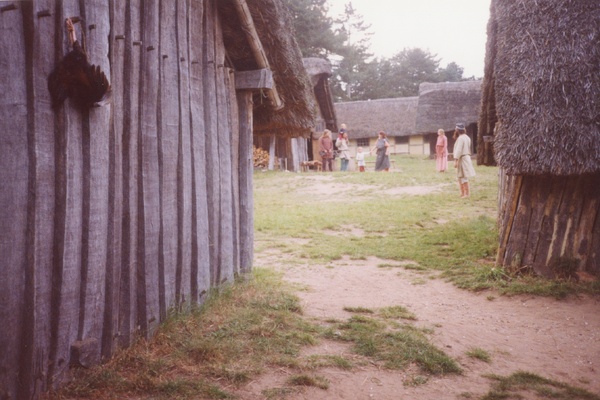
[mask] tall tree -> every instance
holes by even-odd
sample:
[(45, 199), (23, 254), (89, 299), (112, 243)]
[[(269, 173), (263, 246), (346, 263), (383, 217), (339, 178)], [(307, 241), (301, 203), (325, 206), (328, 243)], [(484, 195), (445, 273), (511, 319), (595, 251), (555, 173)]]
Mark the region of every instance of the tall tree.
[(452, 62), (444, 68), (439, 67), (440, 61), (436, 55), (419, 48), (407, 48), (388, 59), (384, 58), (374, 59), (370, 50), (371, 26), (367, 24), (350, 2), (345, 5), (344, 13), (334, 19), (328, 17), (327, 0), (282, 0), (291, 12), (297, 39), (304, 57), (320, 57), (328, 59), (332, 63), (333, 71), (332, 87), (336, 101), (365, 100), (369, 99), (416, 96), (421, 82), (463, 81), (463, 68)]
[(283, 0), (284, 4), (288, 7), (292, 15), (294, 28), (296, 33), (296, 39), (304, 57), (320, 57), (327, 58), (331, 54), (337, 54), (342, 46), (343, 40), (340, 35), (334, 32), (332, 19), (327, 16), (327, 0)]
[(439, 66), (439, 60), (437, 56), (419, 48), (410, 48), (401, 51), (390, 59), (392, 76), (387, 77), (396, 91), (398, 97), (417, 96), (420, 83), (425, 82), (434, 82), (438, 81), (437, 71)]
[(339, 49), (338, 54), (340, 58), (339, 62), (334, 63), (334, 72), (335, 78), (334, 91), (334, 95), (340, 99), (346, 100), (359, 99), (364, 97), (365, 86), (364, 81), (367, 80), (373, 67), (368, 61), (373, 55), (368, 51), (370, 44), (370, 37), (372, 33), (369, 25), (365, 23), (363, 16), (356, 11), (351, 2), (346, 4), (344, 13), (334, 22), (336, 27), (335, 31), (343, 41), (343, 45)]
[(438, 78), (440, 82), (454, 82), (464, 80), (463, 78), (464, 68), (460, 67), (457, 63), (451, 62), (443, 69), (439, 69), (438, 73), (439, 77)]

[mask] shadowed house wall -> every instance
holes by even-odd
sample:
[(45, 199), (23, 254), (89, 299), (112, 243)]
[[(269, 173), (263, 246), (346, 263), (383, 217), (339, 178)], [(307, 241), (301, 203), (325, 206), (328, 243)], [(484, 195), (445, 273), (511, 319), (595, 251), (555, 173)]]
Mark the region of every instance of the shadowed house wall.
[[(70, 365), (93, 366), (131, 343), (138, 334), (148, 338), (171, 311), (186, 310), (203, 302), (210, 288), (233, 280), (236, 274), (251, 270), (253, 238), (252, 169), (252, 129), (265, 130), (284, 124), (308, 136), (313, 123), (310, 80), (304, 73), (300, 52), (291, 34), (285, 30), (290, 18), (279, 0), (174, 0), (170, 2), (154, 0), (59, 2), (42, 0), (3, 2), (0, 17), (0, 86), (4, 94), (0, 103), (0, 299), (0, 399), (31, 399), (67, 379)], [(112, 86), (111, 103), (82, 111), (70, 98), (56, 111), (52, 111), (46, 79), (56, 64), (70, 49), (64, 19), (77, 16), (82, 20), (74, 26), (79, 39), (84, 31), (89, 59), (106, 73)], [(242, 87), (242, 72), (274, 75), (269, 87), (256, 80)], [(276, 87), (283, 104), (283, 109), (261, 97)], [(262, 55), (269, 68), (259, 66), (249, 42), (262, 47)], [(246, 6), (252, 17), (243, 19), (239, 10)]]

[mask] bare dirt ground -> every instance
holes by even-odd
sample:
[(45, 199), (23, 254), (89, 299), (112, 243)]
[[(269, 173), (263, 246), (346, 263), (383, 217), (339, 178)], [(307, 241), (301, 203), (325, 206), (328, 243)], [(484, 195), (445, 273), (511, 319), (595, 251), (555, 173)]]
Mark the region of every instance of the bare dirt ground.
[[(459, 289), (430, 273), (423, 273), (403, 268), (401, 263), (373, 258), (362, 260), (344, 259), (325, 265), (286, 263), (287, 256), (272, 248), (256, 254), (256, 265), (268, 265), (282, 272), (285, 280), (297, 284), (305, 316), (322, 323), (331, 318), (344, 320), (352, 316), (343, 307), (363, 307), (373, 309), (392, 306), (404, 306), (417, 316), (416, 327), (433, 329), (431, 342), (459, 362), (463, 375), (433, 376), (423, 385), (405, 385), (419, 372), (416, 368), (405, 371), (391, 371), (379, 368), (374, 363), (362, 365), (351, 371), (329, 368), (315, 372), (330, 382), (329, 389), (307, 388), (283, 398), (292, 400), (371, 399), (448, 399), (479, 398), (490, 390), (491, 381), (482, 375), (489, 374), (507, 376), (518, 371), (530, 372), (600, 394), (600, 299), (584, 296), (562, 300), (525, 296), (500, 296), (493, 292), (474, 293)], [(286, 379), (295, 372), (283, 369), (268, 372), (236, 393), (245, 400), (264, 399), (263, 390), (285, 386)], [(319, 345), (306, 349), (306, 354), (322, 354), (353, 356), (346, 344), (323, 340)], [(484, 349), (492, 356), (489, 363), (469, 357), (465, 353), (474, 348)], [(362, 233), (349, 227), (346, 231), (358, 236)]]
[[(459, 289), (440, 279), (432, 279), (399, 267), (379, 268), (379, 264), (394, 264), (389, 261), (374, 258), (363, 261), (343, 260), (327, 265), (311, 265), (283, 267), (285, 256), (276, 252), (261, 254), (262, 262), (272, 264), (277, 258), (280, 262), (278, 269), (284, 272), (285, 279), (306, 288), (298, 292), (306, 316), (321, 321), (333, 318), (344, 320), (351, 315), (343, 307), (364, 307), (373, 309), (398, 305), (406, 307), (417, 316), (416, 326), (433, 329), (432, 342), (459, 362), (464, 371), (462, 376), (431, 377), (425, 385), (407, 386), (403, 383), (417, 371), (386, 371), (373, 366), (363, 366), (348, 372), (337, 369), (321, 370), (317, 373), (330, 381), (329, 389), (308, 388), (286, 399), (457, 399), (469, 392), (474, 399), (488, 392), (491, 382), (481, 375), (488, 374), (507, 376), (520, 369), (586, 389), (600, 394), (600, 300), (584, 297), (558, 301), (553, 299), (521, 296), (488, 298), (492, 292), (476, 294)], [(270, 372), (246, 387), (240, 395), (243, 399), (262, 399), (261, 391), (268, 388), (283, 387), (292, 371), (280, 370)], [(325, 341), (316, 347), (307, 349), (307, 354), (352, 355), (346, 345)], [(492, 362), (487, 363), (469, 357), (464, 354), (472, 348), (481, 348), (491, 354)]]

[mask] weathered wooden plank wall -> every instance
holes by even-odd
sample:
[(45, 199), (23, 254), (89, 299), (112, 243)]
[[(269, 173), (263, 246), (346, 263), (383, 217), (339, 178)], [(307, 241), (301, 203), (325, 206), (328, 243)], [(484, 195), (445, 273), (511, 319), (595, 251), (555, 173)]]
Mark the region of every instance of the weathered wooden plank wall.
[(176, 298), (179, 304), (186, 306), (190, 305), (191, 295), (191, 268), (192, 236), (191, 224), (192, 220), (191, 185), (192, 180), (191, 171), (190, 104), (190, 95), (189, 78), (190, 60), (188, 40), (188, 30), (189, 8), (187, 0), (177, 0), (177, 46), (179, 57), (179, 117), (180, 121), (179, 138), (178, 183), (179, 181), (178, 200), (179, 249), (178, 256), (178, 270), (176, 284)]
[[(3, 328), (12, 326), (16, 329), (0, 329), (0, 354), (2, 354), (2, 375), (0, 385), (4, 386), (17, 381), (21, 371), (28, 367), (17, 368), (23, 348), (21, 340), (32, 341), (21, 336), (25, 325), (29, 328), (33, 321), (33, 317), (25, 307), (31, 305), (32, 297), (31, 288), (23, 295), (16, 296), (12, 293), (15, 287), (29, 287), (33, 283), (26, 276), (31, 273), (32, 266), (27, 261), (24, 250), (28, 244), (29, 212), (29, 191), (30, 169), (36, 170), (35, 159), (30, 160), (29, 147), (33, 134), (29, 132), (28, 109), (28, 96), (26, 68), (25, 38), (23, 32), (24, 19), (17, 16), (15, 11), (4, 11), (2, 15), (0, 30), (0, 83), (3, 93), (0, 102), (0, 120), (3, 124), (0, 146), (0, 177), (2, 184), (0, 192), (0, 251), (2, 262), (0, 274), (0, 319)], [(16, 393), (15, 387), (11, 393)]]
[[(0, 398), (12, 399), (33, 398), (64, 380), (72, 363), (91, 365), (111, 356), (117, 349), (129, 345), (136, 335), (150, 336), (171, 310), (186, 309), (203, 301), (211, 285), (233, 280), (235, 273), (252, 268), (252, 134), (251, 91), (236, 95), (233, 72), (225, 66), (225, 51), (215, 0), (132, 0), (125, 2), (113, 0), (39, 0), (35, 2), (13, 2), (0, 13), (0, 84), (4, 93), (0, 105), (0, 255)], [(79, 39), (84, 32), (90, 61), (102, 67), (112, 84), (111, 104), (81, 112), (70, 99), (56, 113), (51, 109), (46, 77), (70, 48), (63, 23), (66, 17), (82, 17), (75, 27)]]
[[(597, 276), (600, 272), (600, 197), (600, 174), (589, 174), (577, 176), (558, 177), (546, 175), (540, 176), (517, 175), (510, 176), (501, 171), (500, 179), (499, 216), (500, 235), (497, 263), (512, 271), (531, 268), (536, 272), (547, 277), (563, 277), (578, 278), (573, 274), (579, 270)], [(567, 271), (567, 266), (563, 263), (570, 263), (571, 270)]]

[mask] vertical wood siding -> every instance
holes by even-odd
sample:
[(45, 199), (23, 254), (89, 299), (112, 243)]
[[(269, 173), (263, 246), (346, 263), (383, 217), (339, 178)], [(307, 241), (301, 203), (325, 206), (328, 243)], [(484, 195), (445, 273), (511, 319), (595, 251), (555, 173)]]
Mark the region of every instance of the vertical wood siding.
[[(172, 310), (181, 310), (203, 302), (211, 285), (233, 280), (235, 274), (252, 268), (252, 120), (250, 91), (235, 95), (233, 70), (228, 69), (215, 0), (88, 0), (39, 0), (13, 3), (15, 7), (0, 12), (0, 85), (4, 93), (0, 102), (0, 255), (0, 399), (33, 398), (64, 380), (72, 363), (90, 366), (111, 356), (117, 349), (130, 345), (137, 334), (148, 338)], [(100, 65), (112, 84), (112, 103), (82, 112), (69, 100), (56, 112), (51, 110), (46, 77), (70, 48), (63, 21), (76, 15), (83, 19), (75, 25), (79, 41), (84, 30), (90, 63)]]
[(559, 267), (561, 261), (575, 263), (576, 269), (596, 276), (600, 275), (600, 184), (600, 174), (588, 174), (577, 176), (562, 177), (548, 176), (508, 175), (502, 170), (500, 175), (499, 220), (500, 231), (497, 263), (512, 271), (530, 267), (539, 274), (549, 277), (561, 277), (564, 267)]

